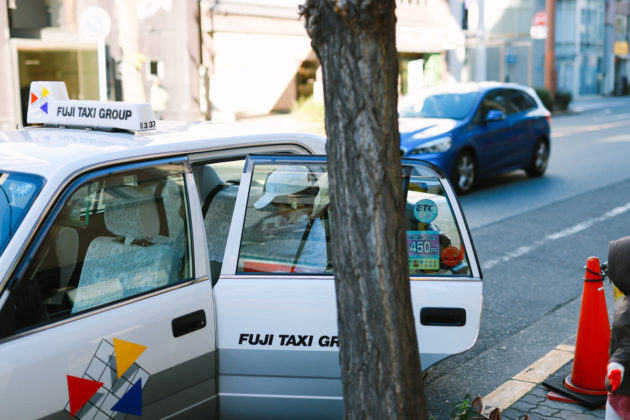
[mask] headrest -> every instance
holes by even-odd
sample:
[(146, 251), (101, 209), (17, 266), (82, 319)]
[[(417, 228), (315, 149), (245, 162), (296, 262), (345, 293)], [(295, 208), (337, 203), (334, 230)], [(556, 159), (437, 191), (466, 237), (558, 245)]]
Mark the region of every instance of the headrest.
[(62, 226), (56, 236), (55, 243), (55, 251), (60, 266), (74, 265), (77, 259), (79, 243), (79, 237), (76, 229)]
[(159, 234), (160, 224), (158, 211), (154, 195), (151, 189), (147, 188), (138, 188), (126, 186), (117, 186), (106, 189), (105, 206), (105, 213), (104, 218), (107, 229), (115, 235), (124, 237), (126, 243), (136, 240), (149, 239), (153, 238)]
[(222, 185), (224, 183), (213, 168), (207, 165), (193, 167), (193, 172), (195, 179), (199, 192), (201, 198), (202, 204), (210, 192), (218, 185)]

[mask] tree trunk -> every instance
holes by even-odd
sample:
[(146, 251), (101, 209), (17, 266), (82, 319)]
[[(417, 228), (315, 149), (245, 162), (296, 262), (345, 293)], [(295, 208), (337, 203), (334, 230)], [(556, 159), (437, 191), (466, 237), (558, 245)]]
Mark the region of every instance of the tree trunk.
[(345, 418), (395, 418), (426, 419), (424, 391), (410, 295), (400, 157), (400, 146), (397, 117), (398, 60), (395, 45), (395, 0), (307, 0), (301, 10), (314, 49), (322, 65), (324, 86), (326, 128), (328, 139), (327, 148), (330, 183), (333, 262), (335, 268), (341, 365)]

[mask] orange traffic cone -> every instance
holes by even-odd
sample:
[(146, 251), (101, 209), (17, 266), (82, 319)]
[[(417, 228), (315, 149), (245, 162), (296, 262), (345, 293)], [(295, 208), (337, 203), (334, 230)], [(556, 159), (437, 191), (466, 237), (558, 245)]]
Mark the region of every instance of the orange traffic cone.
[(550, 391), (547, 396), (551, 400), (579, 403), (593, 409), (605, 405), (607, 392), (605, 386), (606, 370), (609, 358), (610, 327), (603, 285), (604, 274), (601, 270), (600, 261), (595, 257), (590, 257), (587, 261), (580, 314), (572, 371), (563, 381), (557, 377), (549, 379), (543, 383)]

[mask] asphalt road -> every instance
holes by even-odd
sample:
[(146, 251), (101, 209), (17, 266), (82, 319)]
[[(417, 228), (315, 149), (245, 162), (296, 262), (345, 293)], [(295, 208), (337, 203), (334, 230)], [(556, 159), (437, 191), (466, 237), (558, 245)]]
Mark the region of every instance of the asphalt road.
[(597, 256), (603, 261), (607, 260), (608, 241), (630, 234), (630, 100), (602, 101), (603, 108), (589, 110), (579, 114), (552, 118), (552, 156), (546, 177), (531, 180), (519, 171), (484, 181), (474, 193), (460, 198), (471, 230), (484, 275), (484, 305), (479, 339), (473, 349), (442, 362), (428, 370), (426, 385), (428, 412), (438, 420), (449, 418), (453, 405), (469, 394), (473, 397), (486, 395), (559, 344), (566, 342), (575, 336), (580, 307), (585, 262), (589, 256)]

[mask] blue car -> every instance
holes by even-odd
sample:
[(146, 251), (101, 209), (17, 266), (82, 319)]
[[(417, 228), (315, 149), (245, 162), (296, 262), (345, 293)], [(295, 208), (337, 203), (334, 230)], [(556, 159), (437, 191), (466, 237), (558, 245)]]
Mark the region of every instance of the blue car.
[(418, 158), (431, 162), (443, 170), (449, 177), (458, 193), (465, 194), (471, 190), (478, 179), (493, 175), (523, 168), (530, 177), (542, 176), (547, 169), (550, 153), (550, 113), (544, 106), (533, 89), (513, 83), (481, 82), (483, 83), (460, 84), (424, 89), (421, 94), (401, 100), (399, 111), (399, 125), (402, 156)]

